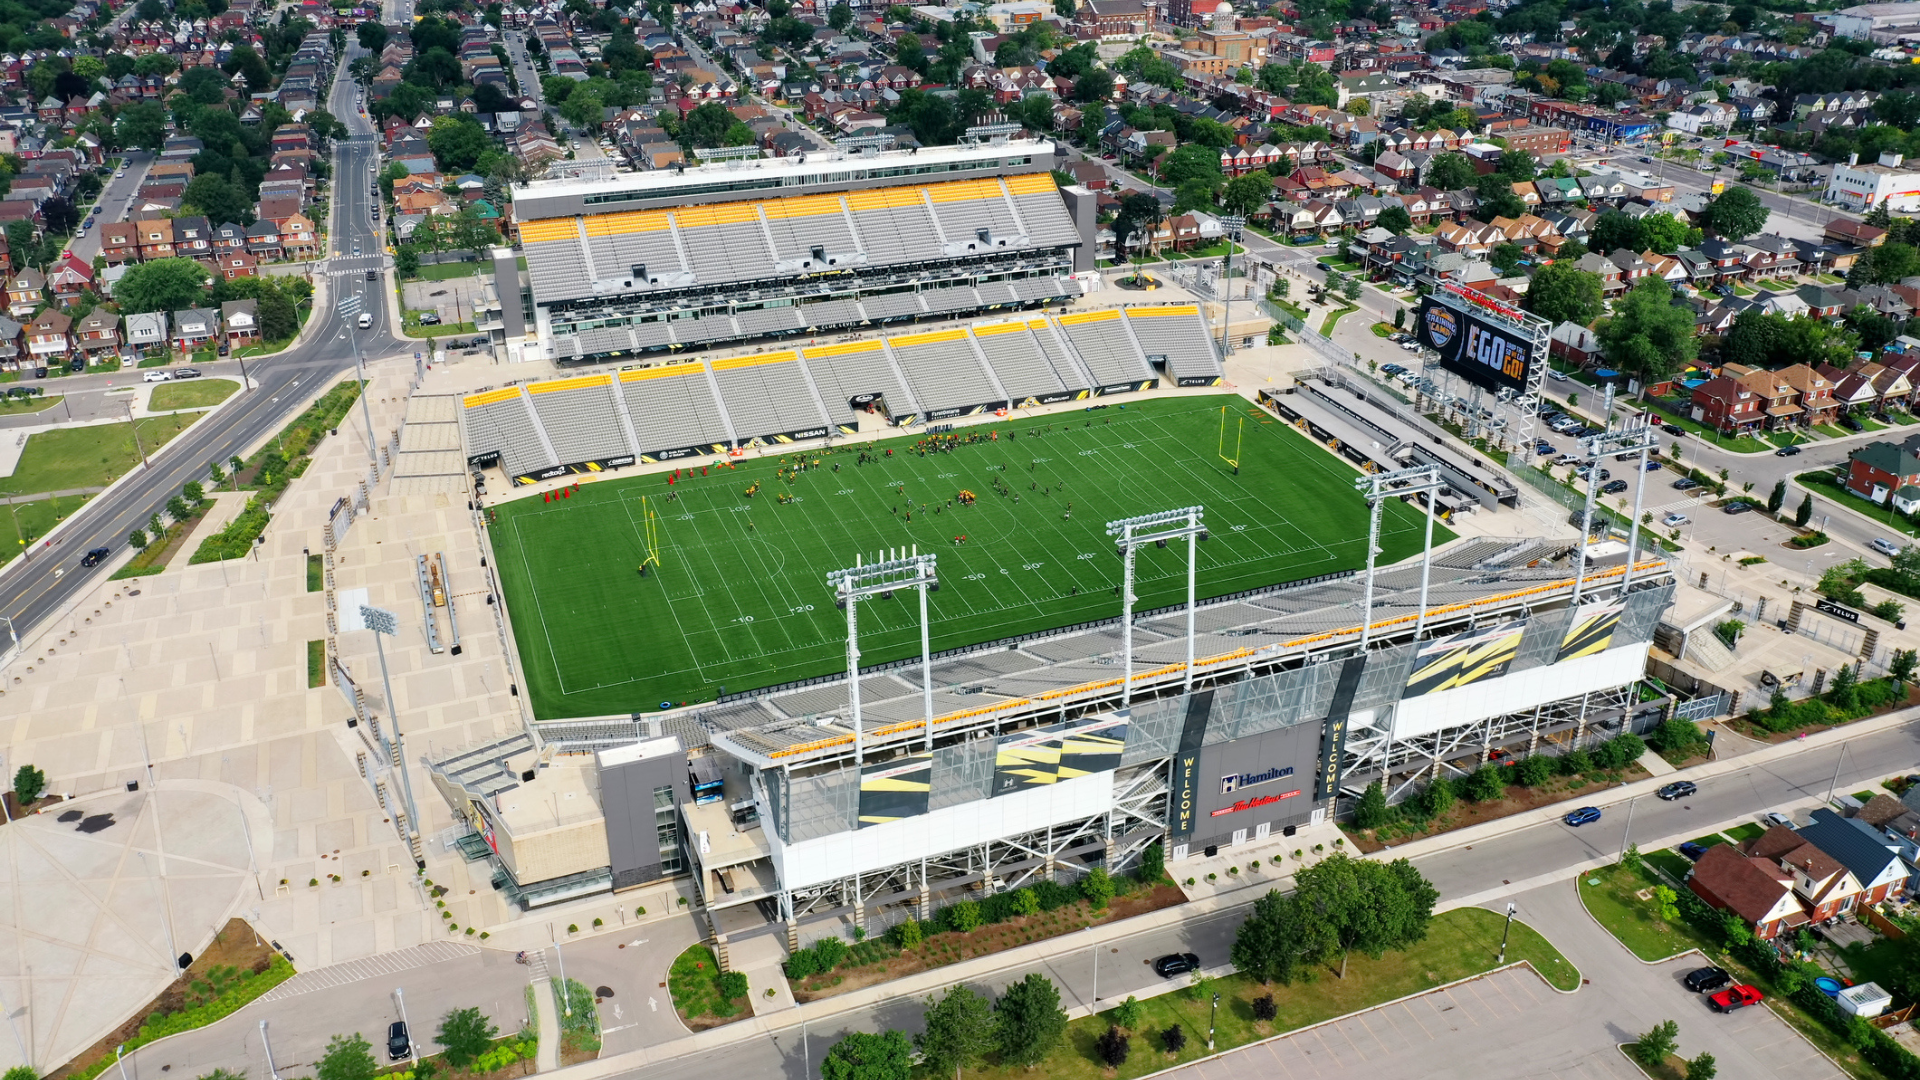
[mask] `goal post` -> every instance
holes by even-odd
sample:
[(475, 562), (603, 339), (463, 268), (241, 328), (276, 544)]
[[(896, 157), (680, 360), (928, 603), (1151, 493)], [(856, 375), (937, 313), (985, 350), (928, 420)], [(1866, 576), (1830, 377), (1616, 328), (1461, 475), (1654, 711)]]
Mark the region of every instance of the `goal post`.
[(1238, 474), (1244, 437), (1245, 417), (1237, 417), (1235, 449), (1230, 457), (1226, 452), (1224, 440), (1228, 406), (1221, 406), (1220, 413), (1219, 436), (1217, 453), (1221, 460), (1230, 466), (1236, 476)]
[(641, 500), (641, 526), (643, 550), (643, 558), (638, 567), (638, 572), (641, 577), (647, 576), (649, 566), (657, 567), (661, 565), (658, 541), (658, 517), (651, 504), (651, 497), (642, 495)]

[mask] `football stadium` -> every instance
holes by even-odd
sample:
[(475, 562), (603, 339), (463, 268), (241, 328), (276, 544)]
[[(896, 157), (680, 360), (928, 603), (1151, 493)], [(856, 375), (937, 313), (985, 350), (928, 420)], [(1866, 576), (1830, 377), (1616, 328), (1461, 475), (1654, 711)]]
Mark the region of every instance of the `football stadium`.
[[(485, 389), (451, 401), (472, 466), (498, 470), (503, 493), (481, 508), (530, 724), (519, 735), (440, 753), (428, 763), (435, 786), (473, 829), (460, 850), (492, 864), (494, 885), (525, 910), (674, 879), (689, 882), (722, 966), (741, 935), (781, 933), (789, 945), (850, 923), (872, 933), (963, 899), (1130, 866), (1154, 843), (1174, 862), (1321, 825), (1377, 780), (1395, 801), (1496, 757), (1567, 753), (1639, 723), (1635, 686), (1675, 582), (1662, 556), (1627, 543), (1455, 536), (1438, 512), (1509, 513), (1469, 472), (1426, 464), (1438, 440), (1381, 438), (1359, 453), (1287, 406), (1295, 387), (1263, 384), (1258, 402), (1233, 391), (1198, 305), (1146, 303), (1064, 310), (1091, 282), (1091, 199), (1046, 177), (1051, 147), (995, 137), (952, 148), (832, 153), (810, 161), (728, 161), (597, 184), (538, 182), (517, 199), (532, 286), (529, 314), (552, 358), (585, 370)], [(1519, 381), (1536, 386), (1542, 342), (1535, 342)]]

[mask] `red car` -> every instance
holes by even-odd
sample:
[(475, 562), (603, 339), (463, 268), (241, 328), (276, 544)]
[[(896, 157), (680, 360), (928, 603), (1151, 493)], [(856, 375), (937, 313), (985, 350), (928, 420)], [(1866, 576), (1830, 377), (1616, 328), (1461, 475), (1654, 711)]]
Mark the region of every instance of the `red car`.
[(1758, 1004), (1764, 1000), (1764, 994), (1751, 985), (1737, 984), (1709, 997), (1710, 1007), (1717, 1012), (1725, 1013), (1749, 1006)]

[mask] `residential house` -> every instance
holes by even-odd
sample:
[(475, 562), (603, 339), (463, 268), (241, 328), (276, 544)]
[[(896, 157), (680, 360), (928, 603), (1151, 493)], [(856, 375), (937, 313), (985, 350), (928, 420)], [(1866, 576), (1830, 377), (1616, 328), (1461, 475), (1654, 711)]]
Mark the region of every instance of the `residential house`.
[(1798, 832), (1776, 824), (1761, 836), (1741, 845), (1750, 860), (1771, 862), (1790, 877), (1792, 889), (1810, 921), (1819, 922), (1854, 909), (1865, 890), (1859, 879), (1845, 864)]
[(172, 347), (184, 354), (205, 345), (214, 339), (219, 333), (218, 313), (209, 308), (177, 310), (172, 315), (173, 330)]
[(1795, 402), (1805, 409), (1804, 422), (1810, 424), (1828, 424), (1834, 421), (1838, 413), (1838, 404), (1834, 397), (1835, 383), (1807, 364), (1796, 364), (1778, 371), (1778, 378), (1793, 388), (1796, 395)]
[(1762, 417), (1761, 426), (1763, 430), (1773, 430), (1793, 425), (1804, 418), (1805, 410), (1795, 402), (1796, 393), (1793, 387), (1781, 378), (1778, 372), (1762, 369), (1747, 368), (1737, 364), (1725, 364), (1722, 369), (1723, 376), (1732, 376), (1739, 385), (1757, 397)]
[(1708, 380), (1692, 390), (1690, 414), (1691, 418), (1716, 430), (1734, 434), (1754, 429), (1765, 421), (1761, 398), (1733, 378), (1722, 375)]
[(243, 251), (236, 252), (222, 252), (215, 257), (214, 264), (219, 275), (227, 280), (233, 280), (238, 278), (258, 276), (259, 259), (253, 255)]
[(136, 223), (123, 222), (103, 225), (100, 232), (101, 254), (110, 266), (140, 260), (138, 230)]
[(173, 220), (157, 218), (139, 221), (137, 225), (140, 261), (149, 261), (160, 258), (171, 257), (174, 253)]
[(231, 345), (238, 346), (256, 342), (260, 339), (257, 301), (252, 298), (222, 303), (221, 318), (226, 330), (226, 339)]
[(1846, 818), (1822, 806), (1811, 811), (1812, 821), (1796, 830), (1799, 835), (1842, 864), (1861, 885), (1859, 904), (1871, 905), (1902, 896), (1910, 871), (1894, 846), (1870, 824), (1853, 818)]
[(1597, 275), (1601, 279), (1604, 295), (1610, 296), (1622, 293), (1627, 287), (1622, 268), (1607, 257), (1590, 251), (1579, 258), (1575, 263), (1576, 269)]
[(61, 304), (70, 306), (94, 287), (95, 272), (90, 264), (74, 255), (68, 254), (55, 262), (47, 276), (48, 284)]
[(1908, 437), (1904, 445), (1882, 440), (1872, 442), (1849, 453), (1846, 486), (1850, 491), (1875, 503), (1885, 504), (1891, 499), (1895, 507), (1909, 513), (1920, 508), (1920, 444), (1920, 435)]
[(247, 243), (247, 253), (262, 261), (276, 261), (282, 258), (284, 254), (278, 226), (273, 221), (261, 220), (246, 229)]
[(29, 316), (44, 302), (46, 279), (38, 270), (28, 267), (14, 273), (7, 278), (5, 286), (8, 314), (17, 319)]
[(69, 332), (73, 321), (69, 316), (55, 308), (49, 308), (27, 325), (28, 352), (36, 364), (49, 365), (64, 361), (72, 350), (72, 343)]
[(74, 330), (77, 348), (92, 357), (117, 351), (120, 342), (119, 317), (103, 309), (97, 309), (80, 320)]
[(1710, 847), (1688, 873), (1685, 885), (1701, 899), (1715, 909), (1734, 912), (1760, 939), (1772, 939), (1782, 932), (1805, 924), (1808, 918), (1795, 898), (1786, 876), (1769, 864), (1749, 858), (1735, 847), (1723, 844)]
[(139, 352), (144, 353), (151, 350), (164, 351), (168, 344), (168, 321), (165, 312), (129, 314), (124, 319), (127, 346)]
[(1592, 330), (1572, 322), (1562, 322), (1551, 331), (1550, 338), (1550, 356), (1583, 368), (1598, 361), (1602, 353), (1601, 343)]
[(318, 252), (317, 232), (312, 221), (303, 214), (295, 213), (279, 224), (280, 244), (286, 256), (291, 259), (314, 258)]

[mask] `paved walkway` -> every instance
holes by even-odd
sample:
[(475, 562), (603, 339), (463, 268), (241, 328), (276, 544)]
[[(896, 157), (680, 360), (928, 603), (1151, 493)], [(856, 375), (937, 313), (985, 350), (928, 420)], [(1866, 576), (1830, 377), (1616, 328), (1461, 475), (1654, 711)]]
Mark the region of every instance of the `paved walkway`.
[(552, 978), (540, 972), (531, 981), (532, 995), (534, 1006), (534, 1025), (538, 1040), (536, 1071), (546, 1073), (560, 1068), (561, 1031)]

